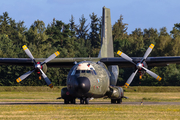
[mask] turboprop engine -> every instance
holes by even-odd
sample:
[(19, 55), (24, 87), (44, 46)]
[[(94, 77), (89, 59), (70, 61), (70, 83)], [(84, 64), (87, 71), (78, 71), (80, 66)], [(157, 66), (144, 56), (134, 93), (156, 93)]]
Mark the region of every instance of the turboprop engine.
[(38, 76), (39, 74), (39, 79), (41, 79), (41, 75), (42, 76), (47, 84), (50, 88), (53, 88), (53, 86), (51, 82), (44, 72), (47, 72), (47, 68), (46, 63), (47, 63), (52, 60), (61, 53), (58, 52), (60, 51), (58, 51), (54, 53), (42, 62), (36, 62), (36, 61), (33, 56), (25, 44), (23, 47), (22, 45), (22, 47), (25, 52), (30, 58), (33, 62), (34, 64), (34, 68), (31, 70), (22, 75), (17, 79), (16, 80), (17, 82), (21, 82), (22, 81), (30, 75), (31, 73), (36, 72), (37, 72)]
[(154, 43), (153, 45), (152, 43), (146, 51), (143, 57), (140, 62), (136, 63), (134, 62), (132, 58), (131, 58), (127, 55), (124, 53), (120, 51), (117, 52), (117, 54), (126, 60), (130, 62), (135, 65), (136, 69), (131, 75), (128, 79), (124, 86), (127, 88), (130, 84), (134, 78), (137, 72), (139, 71), (143, 71), (143, 70), (151, 76), (158, 80), (159, 81), (161, 81), (162, 78), (155, 73), (147, 69), (147, 66), (145, 66), (145, 62), (148, 56), (151, 52), (154, 47)]

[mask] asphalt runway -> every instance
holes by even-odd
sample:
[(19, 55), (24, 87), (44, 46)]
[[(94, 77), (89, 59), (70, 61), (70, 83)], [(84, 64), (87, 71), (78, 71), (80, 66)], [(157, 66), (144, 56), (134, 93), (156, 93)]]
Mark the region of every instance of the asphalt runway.
[[(50, 105), (62, 105), (65, 103), (63, 102), (0, 102), (0, 105), (47, 105), (45, 104)], [(138, 102), (122, 102), (123, 105), (180, 105), (180, 102), (142, 102), (144, 103)], [(94, 104), (99, 105), (97, 104), (102, 105), (107, 105), (112, 103), (108, 102), (89, 102), (89, 105), (93, 105)], [(81, 104), (77, 102), (76, 105), (80, 105)], [(113, 104), (116, 105), (122, 105), (120, 104)], [(71, 105), (73, 104), (68, 104)]]

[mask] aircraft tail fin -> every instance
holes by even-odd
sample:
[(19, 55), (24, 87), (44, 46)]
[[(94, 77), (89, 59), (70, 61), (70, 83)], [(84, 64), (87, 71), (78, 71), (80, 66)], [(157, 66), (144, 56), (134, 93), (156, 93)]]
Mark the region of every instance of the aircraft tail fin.
[[(101, 58), (110, 57), (114, 57), (114, 49), (113, 44), (112, 33), (111, 18), (110, 13), (110, 9), (103, 7), (102, 23), (101, 36), (101, 47), (98, 57)], [(119, 73), (119, 69), (117, 65), (109, 65), (111, 66), (107, 66), (108, 68), (109, 73), (110, 71), (110, 85), (116, 85)]]
[(110, 9), (103, 7), (102, 17), (102, 21), (101, 36), (101, 49), (98, 56), (99, 58), (110, 57), (114, 57), (114, 51), (113, 44), (112, 33), (111, 18), (110, 13)]

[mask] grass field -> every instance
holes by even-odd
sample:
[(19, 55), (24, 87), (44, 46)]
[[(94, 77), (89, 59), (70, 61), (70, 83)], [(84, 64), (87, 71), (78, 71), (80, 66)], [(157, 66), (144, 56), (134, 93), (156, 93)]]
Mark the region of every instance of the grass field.
[[(54, 86), (51, 90), (49, 87), (45, 86), (0, 86), (0, 92), (61, 92), (61, 89), (64, 87), (62, 86)], [(178, 86), (130, 86), (127, 88), (123, 88), (125, 92), (180, 92), (180, 87)]]
[[(64, 100), (55, 99), (61, 96), (59, 92), (0, 92), (0, 102), (57, 102), (62, 101)], [(154, 102), (180, 102), (180, 92), (170, 92), (166, 93), (162, 92), (160, 93), (156, 93), (138, 92), (125, 92), (125, 96), (129, 97), (127, 98), (129, 99), (123, 99), (123, 102), (141, 102), (143, 98), (144, 103), (145, 102), (147, 101)], [(100, 98), (98, 99), (94, 99), (89, 102), (94, 101), (100, 102), (107, 101), (111, 102), (110, 101), (110, 99), (104, 99)], [(78, 100), (77, 101), (78, 103)]]
[[(11, 87), (3, 86), (4, 87), (0, 87), (0, 102), (16, 102), (14, 101), (21, 102), (28, 102), (32, 101), (37, 102), (46, 102), (46, 101), (50, 102), (54, 102), (63, 101), (55, 99), (61, 96), (61, 88), (63, 87), (56, 87), (52, 89), (48, 88), (50, 87), (45, 87), (21, 86), (16, 86)], [(180, 102), (180, 87), (130, 87), (129, 89), (125, 89), (124, 95), (128, 97), (130, 99), (123, 99), (123, 101), (128, 102), (141, 102), (143, 98), (143, 101), (148, 101), (161, 102), (159, 101), (166, 102), (172, 101), (176, 102)], [(110, 99), (94, 99), (91, 101), (110, 101)]]
[(146, 120), (144, 119), (151, 120), (165, 120), (170, 119), (174, 120), (175, 119), (179, 120), (180, 118), (180, 106), (172, 105), (3, 105), (1, 106), (0, 107), (0, 119), (16, 119), (20, 120), (20, 119), (24, 120), (35, 119), (40, 119), (44, 120), (53, 119), (67, 120), (71, 119), (75, 120), (93, 120), (116, 120), (114, 119), (120, 120), (118, 119), (127, 120)]
[[(0, 105), (0, 119), (16, 119), (20, 120), (29, 119), (63, 119), (61, 120), (68, 119), (80, 119), (85, 120), (92, 119), (96, 120), (101, 119), (111, 120), (118, 119), (145, 120), (143, 119), (154, 120), (160, 120), (169, 119), (176, 120), (174, 119), (180, 120), (180, 105), (135, 105), (119, 104), (121, 105), (116, 104), (109, 104), (101, 105), (103, 104), (94, 105), (96, 104), (82, 105), (77, 104), (75, 105), (66, 105), (62, 104), (56, 105), (42, 105), (38, 104), (36, 105)], [(55, 99), (60, 96), (60, 89), (63, 87), (55, 87), (54, 89), (50, 89), (47, 87), (0, 87), (0, 102), (41, 102), (56, 102), (63, 101)], [(141, 87), (143, 88), (137, 87), (132, 87), (126, 90), (125, 95), (130, 99), (123, 99), (123, 102), (139, 102), (144, 101), (159, 102), (180, 102), (180, 93), (179, 91), (180, 87)], [(96, 101), (101, 102), (108, 101), (110, 103), (110, 99), (95, 99), (91, 101)]]

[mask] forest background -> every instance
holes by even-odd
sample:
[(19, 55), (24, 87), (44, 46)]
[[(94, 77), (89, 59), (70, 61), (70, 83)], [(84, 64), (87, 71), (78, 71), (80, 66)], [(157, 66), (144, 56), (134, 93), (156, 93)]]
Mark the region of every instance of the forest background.
[[(17, 22), (10, 17), (9, 17), (7, 12), (4, 12), (3, 15), (0, 15), (0, 58), (28, 58), (23, 49), (22, 48), (23, 45), (27, 45), (27, 46), (32, 53), (35, 58), (47, 58), (53, 53), (58, 50), (61, 54), (57, 57), (61, 58), (70, 57), (70, 58), (77, 57), (97, 57), (100, 49), (101, 41), (101, 22), (103, 20), (94, 13), (89, 15), (91, 22), (87, 24), (87, 19), (82, 15), (79, 19), (79, 23), (75, 23), (72, 15), (68, 23), (65, 23), (60, 20), (53, 19), (46, 27), (43, 21), (37, 20), (28, 28), (24, 25), (24, 21)], [(155, 46), (149, 57), (152, 56), (156, 57), (159, 56), (180, 56), (180, 23), (175, 23), (170, 32), (167, 31), (166, 27), (163, 27), (158, 30), (154, 28), (149, 28), (142, 30), (139, 28), (137, 28), (129, 34), (127, 34), (128, 24), (123, 22), (123, 17), (121, 14), (119, 18), (112, 26), (112, 30), (114, 43), (114, 53), (115, 57), (119, 56), (116, 54), (117, 50), (121, 50), (129, 56), (132, 57), (142, 57), (151, 43), (155, 44)], [(161, 83), (147, 74), (143, 75), (141, 80), (137, 74), (130, 86), (180, 86), (180, 65), (172, 64), (167, 66), (162, 67), (158, 67), (148, 68), (157, 74), (162, 77)], [(38, 76), (35, 72), (23, 81), (19, 83), (16, 82), (16, 80), (19, 76), (32, 69), (31, 67), (8, 65), (10, 66), (2, 65), (0, 67), (0, 86), (42, 86), (46, 85), (45, 80), (38, 80)], [(70, 69), (66, 68), (52, 68), (48, 67), (47, 75), (55, 86), (65, 86), (68, 73)], [(135, 68), (120, 68), (119, 76), (117, 85), (122, 87)]]

